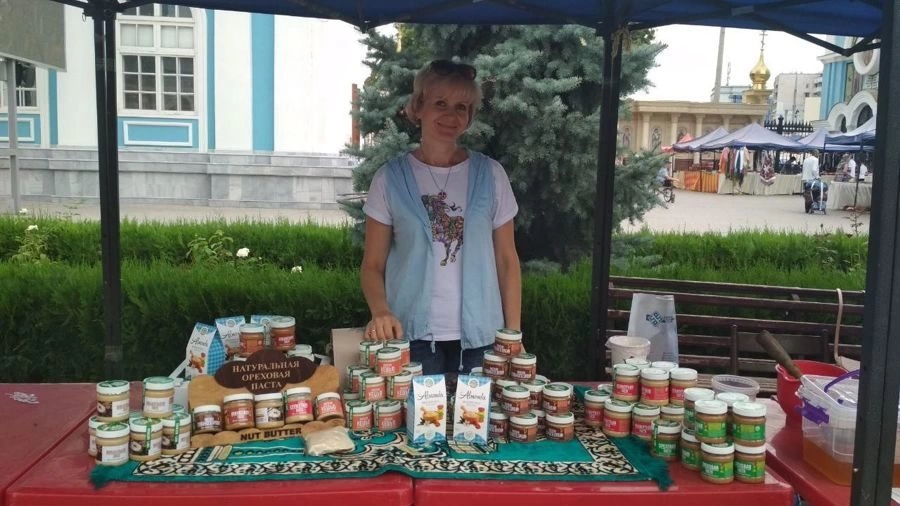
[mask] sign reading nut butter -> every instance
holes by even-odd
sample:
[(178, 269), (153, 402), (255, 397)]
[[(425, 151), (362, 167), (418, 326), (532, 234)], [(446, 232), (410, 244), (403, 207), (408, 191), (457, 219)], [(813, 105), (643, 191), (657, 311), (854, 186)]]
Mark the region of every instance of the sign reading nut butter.
[(255, 394), (278, 392), (287, 384), (299, 383), (311, 377), (317, 368), (316, 364), (306, 358), (298, 357), (286, 358), (282, 352), (274, 350), (261, 350), (251, 355), (245, 362), (228, 362), (215, 373), (215, 379), (218, 384), (227, 388), (245, 388)]

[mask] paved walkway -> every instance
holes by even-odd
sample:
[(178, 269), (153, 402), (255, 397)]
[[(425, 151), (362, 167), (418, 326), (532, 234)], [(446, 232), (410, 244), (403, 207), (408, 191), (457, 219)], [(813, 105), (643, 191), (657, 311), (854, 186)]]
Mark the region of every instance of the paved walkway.
[[(624, 224), (624, 230), (638, 230), (645, 227), (653, 231), (726, 232), (735, 230), (761, 229), (815, 233), (823, 230), (852, 230), (851, 213), (843, 211), (829, 211), (827, 215), (818, 214), (810, 215), (804, 213), (802, 196), (773, 196), (721, 195), (677, 190), (675, 203), (653, 209), (645, 217), (644, 221), (634, 225)], [(230, 220), (272, 220), (283, 219), (295, 222), (311, 221), (326, 224), (338, 224), (349, 220), (348, 216), (340, 210), (306, 210), (228, 207), (178, 206), (159, 204), (124, 204), (120, 207), (122, 218), (164, 221), (220, 219)], [(99, 216), (99, 204), (62, 204), (25, 201), (28, 211), (44, 215), (70, 216), (76, 219), (98, 220)], [(859, 214), (860, 233), (868, 233), (870, 214)], [(0, 198), (0, 209), (10, 209), (9, 199)]]

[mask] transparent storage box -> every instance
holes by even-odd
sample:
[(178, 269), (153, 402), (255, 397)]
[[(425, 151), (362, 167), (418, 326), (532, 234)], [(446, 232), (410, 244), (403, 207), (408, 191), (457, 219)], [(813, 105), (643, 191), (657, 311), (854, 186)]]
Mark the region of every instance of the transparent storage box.
[[(847, 486), (851, 485), (855, 438), (859, 383), (857, 370), (837, 378), (811, 375), (806, 375), (801, 378), (801, 385), (797, 393), (802, 402), (803, 457), (805, 462), (822, 473), (830, 480), (838, 484)], [(893, 486), (900, 486), (900, 443), (895, 451), (893, 475)]]

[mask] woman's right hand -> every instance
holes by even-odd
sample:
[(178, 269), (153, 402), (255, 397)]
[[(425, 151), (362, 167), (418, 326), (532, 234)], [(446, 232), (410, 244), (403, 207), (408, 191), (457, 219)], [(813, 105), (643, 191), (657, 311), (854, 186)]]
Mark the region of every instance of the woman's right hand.
[(403, 330), (402, 325), (398, 319), (390, 312), (373, 314), (372, 318), (365, 328), (364, 340), (369, 341), (382, 341), (394, 339), (401, 339), (403, 336)]

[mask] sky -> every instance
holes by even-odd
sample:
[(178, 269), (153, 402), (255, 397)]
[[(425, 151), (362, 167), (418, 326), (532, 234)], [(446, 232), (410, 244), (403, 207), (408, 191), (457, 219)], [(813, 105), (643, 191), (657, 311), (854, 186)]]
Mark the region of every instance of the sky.
[[(633, 98), (643, 100), (683, 100), (708, 102), (714, 84), (719, 34), (719, 27), (674, 25), (656, 29), (656, 40), (669, 45), (657, 58), (657, 67), (650, 70), (648, 77), (653, 84), (648, 90), (634, 94)], [(827, 53), (825, 49), (782, 32), (766, 32), (764, 60), (771, 73), (767, 88), (773, 87), (775, 77), (781, 73), (822, 73), (823, 65), (816, 58)], [(749, 72), (758, 60), (760, 45), (760, 31), (728, 28), (726, 32), (722, 76), (722, 84), (726, 84), (727, 68), (731, 62), (730, 85), (750, 85)]]

